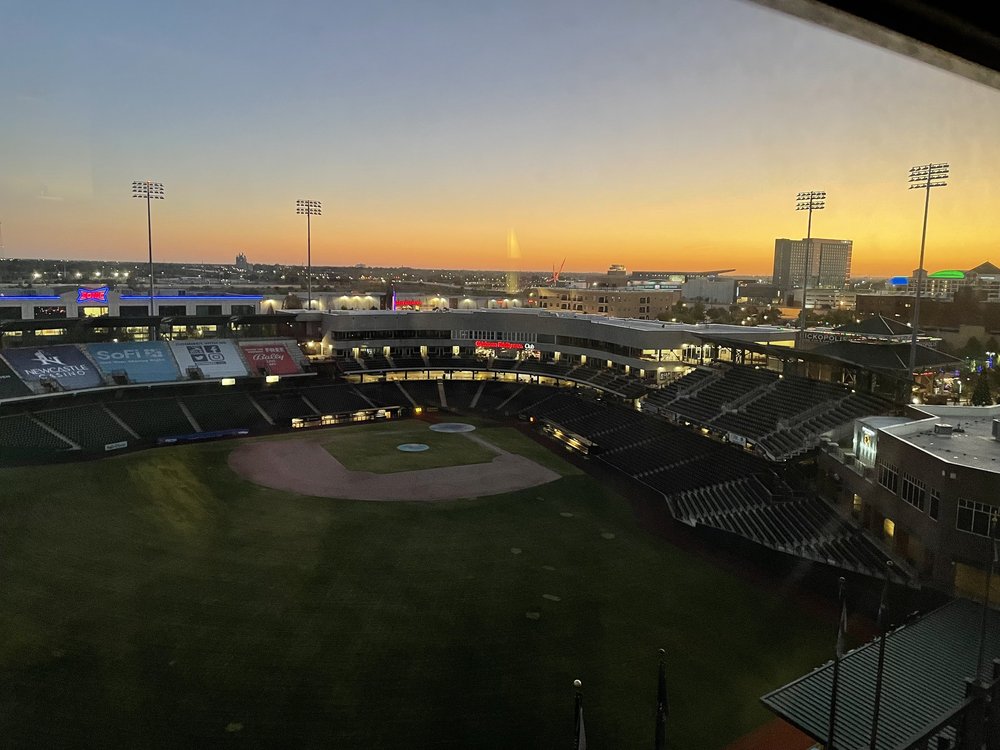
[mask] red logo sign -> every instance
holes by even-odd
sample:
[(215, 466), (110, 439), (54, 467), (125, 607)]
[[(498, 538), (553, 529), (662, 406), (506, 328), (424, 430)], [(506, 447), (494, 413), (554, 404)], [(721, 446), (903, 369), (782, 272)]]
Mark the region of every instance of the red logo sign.
[(107, 298), (109, 291), (109, 287), (106, 286), (97, 288), (78, 288), (77, 304), (92, 303), (107, 304)]
[(515, 350), (523, 350), (526, 346), (521, 343), (501, 341), (487, 341), (477, 340), (474, 345), (478, 348), (502, 349)]
[(412, 299), (404, 299), (402, 300), (397, 300), (395, 304), (397, 307), (404, 306), (415, 307), (420, 307), (424, 303), (420, 300)]
[(295, 374), (301, 372), (298, 364), (292, 357), (287, 347), (280, 344), (242, 344), (241, 348), (251, 368), (251, 373), (257, 375), (262, 367), (266, 374), (284, 375)]

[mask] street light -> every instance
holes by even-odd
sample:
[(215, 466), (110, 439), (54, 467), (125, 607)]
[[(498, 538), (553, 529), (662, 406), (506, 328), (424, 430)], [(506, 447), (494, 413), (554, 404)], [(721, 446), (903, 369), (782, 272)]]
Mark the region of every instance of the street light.
[(805, 249), (805, 259), (803, 283), (803, 294), (801, 324), (800, 328), (804, 338), (806, 326), (806, 303), (810, 265), (812, 211), (825, 208), (826, 191), (809, 191), (807, 192), (798, 192), (796, 200), (796, 210), (808, 210), (807, 233)]
[(909, 365), (911, 377), (916, 368), (916, 359), (920, 303), (924, 281), (924, 257), (930, 192), (931, 188), (947, 186), (946, 180), (949, 176), (949, 165), (945, 163), (932, 163), (911, 168), (909, 172), (909, 189), (925, 189), (925, 202), (918, 271), (917, 276), (917, 283), (912, 322), (911, 343)]
[[(146, 180), (144, 181), (132, 181), (132, 198), (145, 198), (147, 205), (147, 218), (149, 265), (149, 313), (151, 318), (154, 314), (154, 280), (151, 227), (151, 213), (150, 204), (153, 199), (164, 199), (164, 188), (162, 183)], [(156, 339), (155, 327), (151, 320), (150, 329), (152, 333), (151, 338)]]
[(316, 200), (300, 200), (296, 200), (296, 213), (307, 215), (307, 309), (311, 310), (312, 300), (311, 267), (311, 215), (321, 215), (321, 202)]

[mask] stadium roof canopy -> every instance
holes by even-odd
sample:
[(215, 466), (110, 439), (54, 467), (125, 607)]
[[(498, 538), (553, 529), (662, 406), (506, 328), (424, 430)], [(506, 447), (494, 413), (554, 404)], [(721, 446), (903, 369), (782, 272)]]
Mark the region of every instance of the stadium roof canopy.
[(912, 335), (912, 327), (879, 315), (864, 320), (858, 323), (850, 323), (834, 328), (837, 333), (847, 333), (862, 334), (870, 336), (887, 336)]
[[(976, 675), (982, 612), (982, 606), (966, 599), (958, 599), (890, 633), (886, 641), (884, 676), (877, 746), (878, 750), (910, 747), (933, 733), (946, 717), (960, 708), (966, 699), (966, 679)], [(869, 748), (879, 647), (877, 639), (844, 655), (841, 659), (834, 742), (838, 748)], [(827, 738), (832, 681), (833, 663), (828, 664), (762, 697), (762, 703), (780, 717), (820, 742)], [(987, 665), (1000, 656), (1000, 612), (990, 609), (984, 660)]]
[[(827, 359), (862, 367), (869, 370), (897, 374), (909, 372), (910, 343), (860, 343), (848, 341), (839, 341), (818, 346), (811, 350), (811, 354), (823, 356)], [(933, 368), (958, 366), (961, 360), (926, 346), (917, 345), (916, 367), (921, 368)]]

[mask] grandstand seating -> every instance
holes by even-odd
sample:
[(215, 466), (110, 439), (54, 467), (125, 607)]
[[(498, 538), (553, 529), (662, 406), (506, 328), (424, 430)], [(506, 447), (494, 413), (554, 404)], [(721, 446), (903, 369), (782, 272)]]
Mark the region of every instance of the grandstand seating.
[(668, 504), (677, 519), (692, 525), (701, 524), (740, 535), (765, 546), (801, 557), (868, 574), (876, 574), (884, 568), (884, 556), (856, 529), (838, 517), (833, 510), (817, 498), (778, 496), (755, 477), (744, 477), (711, 486), (687, 489), (668, 497)]
[(815, 447), (821, 434), (867, 413), (879, 413), (887, 407), (887, 403), (874, 396), (852, 393), (846, 386), (794, 376), (779, 376), (769, 371), (743, 366), (714, 366), (698, 368), (664, 388), (649, 392), (644, 401), (660, 413), (669, 412), (684, 420), (716, 430), (735, 434), (751, 442), (772, 459), (783, 460)]
[(441, 400), (437, 381), (407, 381), (403, 386), (406, 391), (417, 405), (426, 406), (441, 406)]
[(392, 359), (396, 369), (428, 369), (428, 364), (422, 357), (416, 356), (394, 356)]
[(337, 357), (333, 360), (336, 366), (341, 372), (357, 372), (366, 369), (364, 364), (356, 358), (344, 356), (346, 357)]
[(484, 381), (482, 390), (476, 405), (477, 409), (485, 411), (496, 411), (503, 404), (507, 401), (523, 388), (523, 384), (503, 381)]
[(79, 406), (34, 412), (36, 417), (84, 449), (93, 450), (102, 450), (106, 444), (131, 441), (136, 438), (120, 425), (101, 404), (87, 404)]
[(509, 371), (517, 368), (520, 363), (519, 360), (497, 356), (486, 361), (488, 369)]
[(142, 438), (155, 439), (159, 437), (183, 435), (193, 433), (195, 429), (175, 398), (157, 398), (145, 400), (132, 400), (109, 403), (108, 408)]
[(17, 414), (0, 418), (0, 457), (5, 448), (25, 450), (50, 451), (65, 450), (71, 448), (70, 444), (43, 428), (29, 414)]
[(304, 389), (301, 394), (322, 414), (333, 414), (349, 412), (372, 408), (372, 404), (351, 385), (346, 383), (331, 385), (326, 385)]
[(180, 399), (187, 408), (202, 431), (208, 431), (243, 428), (259, 431), (268, 429), (271, 425), (252, 402), (247, 393), (223, 393), (207, 396), (185, 396)]
[(466, 410), (470, 408), (472, 400), (485, 382), (485, 381), (446, 380), (444, 383), (447, 406), (452, 409)]
[(358, 392), (371, 402), (366, 408), (391, 406), (411, 406), (406, 394), (397, 386), (396, 382), (380, 382), (366, 383), (356, 386)]
[(367, 370), (383, 371), (393, 369), (393, 366), (387, 357), (381, 356), (371, 356), (369, 357), (363, 357), (361, 360)]
[(558, 377), (566, 375), (576, 367), (576, 365), (552, 360), (546, 360), (532, 358), (522, 361), (518, 371), (536, 373), (553, 377)]
[(519, 391), (509, 400), (498, 408), (499, 412), (510, 415), (516, 415), (524, 412), (527, 408), (536, 404), (552, 396), (554, 390), (550, 387), (535, 385), (523, 385)]
[(316, 411), (307, 404), (299, 393), (279, 392), (270, 393), (266, 392), (251, 395), (252, 400), (265, 411), (276, 425), (284, 425), (290, 423), (292, 418), (315, 415)]

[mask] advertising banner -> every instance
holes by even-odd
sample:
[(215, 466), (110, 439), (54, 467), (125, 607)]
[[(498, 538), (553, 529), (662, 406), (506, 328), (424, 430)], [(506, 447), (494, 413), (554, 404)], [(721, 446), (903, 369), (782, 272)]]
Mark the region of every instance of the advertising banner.
[(33, 393), (1, 359), (0, 361), (0, 400), (22, 396), (30, 395)]
[(88, 344), (85, 349), (104, 375), (109, 376), (118, 371), (124, 371), (132, 383), (160, 382), (177, 380), (180, 376), (172, 356), (165, 343), (159, 342), (133, 343), (102, 343)]
[(235, 344), (231, 341), (219, 341), (191, 342), (188, 341), (171, 342), (170, 346), (182, 374), (187, 375), (188, 367), (198, 367), (205, 378), (240, 377), (246, 376), (248, 372)]
[(287, 345), (280, 343), (260, 343), (254, 344), (246, 343), (240, 345), (253, 375), (260, 374), (260, 369), (264, 369), (264, 374), (272, 374), (281, 375), (296, 374), (301, 372), (298, 362), (293, 358)]
[(40, 392), (42, 379), (54, 380), (63, 390), (73, 390), (100, 386), (105, 383), (99, 372), (80, 350), (71, 345), (57, 345), (44, 347), (29, 347), (3, 350), (3, 356), (16, 373), (35, 390)]

